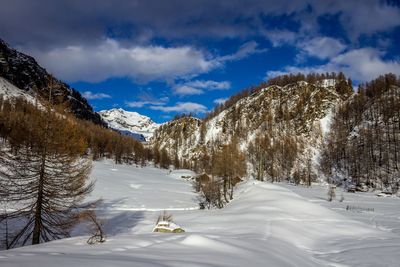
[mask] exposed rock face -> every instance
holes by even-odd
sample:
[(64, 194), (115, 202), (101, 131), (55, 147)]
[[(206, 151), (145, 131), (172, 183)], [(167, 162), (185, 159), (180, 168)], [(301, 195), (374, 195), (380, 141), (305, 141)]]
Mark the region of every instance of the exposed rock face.
[[(0, 77), (2, 77), (18, 88), (36, 97), (48, 98), (49, 90), (49, 84), (52, 76), (43, 68), (38, 64), (34, 58), (9, 47), (5, 42), (0, 39)], [(79, 92), (71, 88), (66, 84), (53, 78), (55, 84), (52, 93), (53, 99), (57, 104), (62, 103), (67, 103), (71, 111), (76, 117), (94, 122), (94, 123), (104, 125), (104, 123), (98, 114), (94, 112), (92, 108), (85, 98), (83, 98)]]
[(188, 157), (185, 159), (190, 159), (201, 145), (197, 135), (200, 133), (200, 127), (205, 124), (200, 119), (192, 117), (183, 117), (166, 123), (162, 125), (155, 131), (153, 136), (151, 140), (152, 145), (158, 146), (161, 148), (166, 148), (171, 155), (177, 153), (179, 157)]

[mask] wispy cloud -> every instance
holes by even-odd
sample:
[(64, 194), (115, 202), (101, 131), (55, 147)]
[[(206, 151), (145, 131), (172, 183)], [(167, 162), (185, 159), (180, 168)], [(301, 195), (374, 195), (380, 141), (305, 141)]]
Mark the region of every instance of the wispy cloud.
[(207, 91), (216, 90), (227, 90), (231, 88), (231, 86), (230, 82), (226, 81), (201, 80), (195, 80), (187, 82), (180, 84), (178, 84), (173, 87), (173, 93), (180, 96), (197, 95), (203, 94), (207, 89)]
[(304, 53), (308, 56), (312, 56), (321, 59), (326, 59), (331, 58), (340, 54), (346, 49), (346, 45), (340, 41), (336, 39), (328, 37), (317, 37), (310, 40), (306, 40), (302, 42), (297, 45), (302, 51)]
[(195, 80), (185, 83), (185, 85), (197, 88), (205, 89), (210, 90), (226, 90), (231, 88), (231, 83), (228, 81), (222, 81), (204, 80)]
[(270, 30), (262, 29), (261, 32), (272, 44), (275, 47), (282, 46), (280, 45), (287, 44), (293, 44), (295, 41), (298, 34), (294, 32), (287, 30)]
[(101, 99), (108, 98), (113, 98), (109, 95), (104, 93), (94, 93), (90, 91), (86, 91), (81, 95), (84, 97), (89, 100)]
[(157, 110), (165, 112), (170, 112), (189, 113), (204, 113), (208, 111), (206, 106), (203, 105), (198, 103), (190, 102), (177, 102), (175, 105), (171, 106), (150, 106), (149, 108), (153, 110)]
[(239, 48), (235, 53), (219, 57), (216, 60), (221, 63), (229, 61), (233, 61), (240, 60), (254, 54), (263, 53), (267, 51), (267, 49), (258, 48), (258, 43), (254, 41), (250, 41), (245, 43), (241, 46)]
[(186, 85), (185, 84), (183, 85), (179, 85), (174, 87), (173, 92), (174, 90), (174, 94), (182, 96), (193, 95), (199, 95), (204, 93), (205, 92), (201, 89), (200, 89)]
[(129, 101), (125, 102), (125, 105), (132, 108), (139, 108), (143, 107), (147, 105), (158, 106), (162, 106), (166, 104), (169, 100), (169, 98), (167, 97), (163, 97), (157, 100), (153, 99), (134, 101)]

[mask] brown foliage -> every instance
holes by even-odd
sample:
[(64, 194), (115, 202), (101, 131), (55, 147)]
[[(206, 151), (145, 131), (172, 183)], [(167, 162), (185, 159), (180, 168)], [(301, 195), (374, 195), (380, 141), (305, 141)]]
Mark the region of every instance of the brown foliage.
[(6, 201), (9, 206), (14, 207), (14, 211), (8, 214), (8, 218), (19, 220), (23, 219), (21, 223), (23, 227), (15, 233), (10, 243), (10, 247), (26, 244), (29, 240), (34, 244), (69, 236), (69, 231), (78, 220), (76, 210), (84, 198), (91, 192), (93, 185), (88, 179), (91, 168), (91, 160), (84, 156), (86, 149), (86, 142), (80, 134), (76, 122), (68, 114), (64, 114), (55, 107), (47, 104), (41, 109), (34, 108), (31, 104), (20, 101), (21, 106), (15, 106), (10, 113), (2, 115), (4, 125), (9, 131), (6, 142), (1, 150), (0, 159), (1, 166), (0, 173), (0, 198)]
[(328, 137), (322, 154), (321, 169), (330, 179), (334, 179), (336, 173), (340, 173), (346, 179), (357, 185), (364, 183), (370, 187), (389, 188), (396, 191), (400, 183), (398, 176), (400, 165), (400, 119), (400, 79), (392, 74), (385, 74), (368, 83), (360, 85), (358, 93), (337, 109), (332, 123), (330, 135)]
[(241, 91), (230, 97), (225, 103), (218, 105), (210, 112), (205, 115), (204, 121), (207, 121), (213, 118), (223, 111), (229, 108), (234, 105), (240, 100), (246, 97), (256, 93), (262, 89), (272, 85), (281, 86), (286, 86), (286, 85), (302, 81), (305, 81), (309, 83), (315, 83), (322, 80), (327, 79), (334, 79), (338, 81), (335, 88), (338, 94), (344, 99), (345, 99), (353, 93), (352, 88), (352, 84), (351, 80), (346, 78), (342, 72), (337, 73), (333, 72), (331, 73), (312, 73), (305, 75), (301, 73), (295, 74), (290, 74), (278, 76), (270, 79), (266, 82), (262, 82), (256, 86), (252, 86)]

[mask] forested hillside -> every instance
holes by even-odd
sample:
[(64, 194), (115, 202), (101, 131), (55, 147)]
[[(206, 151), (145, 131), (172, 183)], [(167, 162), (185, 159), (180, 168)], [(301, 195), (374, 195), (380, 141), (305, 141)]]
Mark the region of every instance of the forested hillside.
[[(244, 173), (258, 180), (281, 181), (285, 180), (310, 185), (312, 181), (327, 179), (333, 183), (360, 186), (365, 183), (368, 187), (397, 191), (399, 184), (399, 104), (399, 80), (393, 73), (382, 76), (368, 83), (360, 85), (357, 92), (353, 91), (351, 81), (342, 73), (327, 74), (291, 75), (280, 76), (234, 95), (223, 104), (218, 106), (202, 120), (187, 116), (183, 116), (163, 125), (156, 131), (152, 142), (154, 146), (166, 150), (176, 165), (188, 167), (198, 172), (217, 177), (221, 182), (215, 186), (223, 187), (224, 196), (232, 184), (235, 177), (243, 177)], [(223, 157), (232, 163), (229, 168), (237, 170), (221, 172), (221, 163), (216, 161), (227, 146), (234, 148), (232, 154), (246, 162), (247, 166), (235, 165), (233, 158)]]
[(389, 190), (395, 192), (399, 189), (400, 175), (400, 94), (400, 79), (392, 74), (387, 74), (365, 84), (360, 85), (357, 92), (349, 100), (342, 103), (336, 107), (330, 132), (326, 139), (326, 143), (323, 149), (321, 168), (330, 180), (340, 183), (348, 181), (357, 185), (363, 183), (370, 187)]
[(214, 186), (221, 186), (226, 203), (229, 199), (226, 194), (245, 174), (258, 180), (281, 181), (285, 180), (297, 183), (309, 184), (321, 177), (318, 166), (318, 160), (324, 136), (328, 130), (329, 119), (334, 108), (353, 94), (351, 81), (342, 74), (333, 73), (320, 75), (294, 75), (282, 76), (239, 93), (219, 106), (202, 120), (188, 116), (184, 116), (163, 125), (156, 131), (151, 143), (156, 147), (167, 150), (171, 158), (175, 158), (175, 162), (199, 172), (213, 176), (220, 181)]

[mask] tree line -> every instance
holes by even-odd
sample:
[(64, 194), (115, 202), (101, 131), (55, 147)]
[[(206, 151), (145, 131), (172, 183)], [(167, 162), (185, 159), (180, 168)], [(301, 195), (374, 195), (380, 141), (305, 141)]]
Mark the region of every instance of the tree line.
[[(55, 117), (62, 121), (71, 121), (77, 129), (78, 135), (82, 137), (83, 141), (87, 147), (84, 154), (92, 156), (94, 160), (105, 158), (112, 158), (117, 164), (126, 163), (133, 163), (143, 165), (154, 158), (155, 150), (142, 146), (144, 145), (132, 137), (124, 135), (118, 132), (93, 123), (89, 121), (78, 119), (66, 111), (67, 109), (65, 105), (53, 105), (52, 108)], [(44, 112), (42, 104), (32, 103), (22, 98), (3, 99), (0, 95), (0, 136), (3, 144), (6, 143), (14, 148), (19, 148), (22, 144), (31, 142), (32, 134), (35, 130), (36, 125), (31, 122), (42, 116)]]

